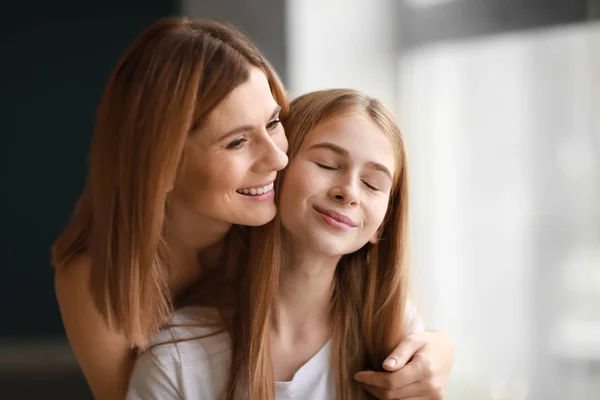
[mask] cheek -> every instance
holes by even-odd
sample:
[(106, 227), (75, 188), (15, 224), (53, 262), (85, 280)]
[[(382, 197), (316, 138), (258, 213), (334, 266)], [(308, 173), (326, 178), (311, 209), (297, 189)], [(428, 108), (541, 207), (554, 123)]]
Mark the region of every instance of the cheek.
[(296, 175), (294, 169), (288, 169), (283, 180), (279, 189), (281, 191), (279, 199), (280, 209), (283, 211), (288, 209), (297, 197), (296, 193), (298, 188), (295, 183), (296, 181)]
[(188, 203), (200, 203), (207, 192), (207, 188), (210, 187), (210, 175), (206, 174), (207, 171), (185, 163), (189, 165), (183, 165), (178, 174), (174, 192)]
[(285, 221), (288, 221), (292, 219), (294, 215), (302, 213), (302, 204), (310, 194), (310, 178), (306, 176), (302, 170), (293, 164), (288, 167), (280, 189), (281, 190), (279, 202), (279, 213), (285, 227)]
[(273, 136), (273, 141), (275, 144), (282, 152), (287, 153), (288, 149), (288, 141), (283, 128), (280, 128), (278, 132), (274, 135)]
[(202, 202), (216, 196), (220, 196), (225, 192), (233, 191), (237, 189), (244, 172), (245, 168), (230, 158), (224, 157), (208, 157), (204, 154), (190, 152), (186, 157), (178, 173), (176, 188), (180, 195), (190, 200)]
[(316, 174), (307, 162), (301, 161), (299, 162), (290, 164), (287, 169), (282, 189), (282, 199), (284, 195), (291, 202), (302, 202), (311, 197), (316, 195), (319, 190), (319, 187), (323, 186), (322, 182), (323, 178)]
[(385, 201), (374, 201), (370, 206), (368, 215), (369, 229), (373, 230), (373, 234), (381, 225), (385, 217), (387, 210), (388, 204), (387, 200)]

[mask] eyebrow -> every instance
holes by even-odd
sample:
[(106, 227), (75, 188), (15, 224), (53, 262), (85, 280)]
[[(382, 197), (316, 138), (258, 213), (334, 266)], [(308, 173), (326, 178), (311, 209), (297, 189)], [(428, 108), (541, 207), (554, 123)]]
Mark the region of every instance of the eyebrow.
[[(337, 145), (330, 142), (322, 142), (314, 145), (309, 148), (309, 150), (314, 149), (326, 149), (331, 151), (341, 156), (348, 157), (350, 153), (345, 149)], [(375, 169), (384, 173), (393, 181), (393, 178), (391, 173), (388, 168), (381, 164), (373, 161), (366, 163)]]
[[(244, 125), (232, 129), (227, 132), (218, 138), (217, 142), (225, 141), (224, 140), (232, 136), (240, 134), (246, 132), (251, 131), (256, 128), (255, 127), (251, 125)], [(269, 118), (269, 122), (270, 121), (278, 115), (281, 110), (281, 106), (277, 105)]]

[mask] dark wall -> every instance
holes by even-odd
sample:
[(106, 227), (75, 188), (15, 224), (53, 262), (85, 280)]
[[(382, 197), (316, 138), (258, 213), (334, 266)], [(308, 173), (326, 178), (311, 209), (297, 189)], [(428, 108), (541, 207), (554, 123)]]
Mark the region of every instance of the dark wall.
[(54, 2), (28, 0), (12, 6), (0, 5), (0, 76), (2, 80), (0, 95), (0, 109), (2, 114), (0, 151), (2, 182), (0, 237), (0, 259), (2, 275), (0, 282), (0, 338), (23, 338), (62, 335), (63, 331), (54, 294), (53, 273), (50, 264), (50, 246), (68, 220), (71, 210), (81, 190), (86, 172), (88, 147), (92, 132), (95, 112), (105, 81), (120, 55), (139, 31), (160, 17), (176, 14), (175, 0), (83, 1), (78, 8)]
[[(27, 0), (8, 5), (4, 0), (0, 6), (0, 171), (2, 180), (0, 235), (0, 398), (21, 399), (92, 399), (82, 374), (73, 365), (66, 367), (52, 358), (70, 359), (68, 354), (52, 352), (37, 353), (34, 347), (28, 349), (30, 341), (45, 343), (55, 337), (64, 340), (64, 332), (54, 292), (53, 273), (50, 263), (50, 247), (67, 222), (82, 188), (87, 171), (87, 158), (97, 105), (107, 78), (121, 54), (140, 31), (159, 18), (185, 13), (180, 0), (91, 0), (67, 3), (63, 1)], [(194, 17), (228, 20), (250, 36), (279, 69), (284, 69), (283, 0), (260, 0), (261, 18), (245, 18), (246, 13), (232, 1), (210, 0), (193, 0)], [(11, 363), (27, 357), (30, 370), (14, 369)], [(22, 356), (12, 347), (26, 350)]]
[(232, 23), (250, 37), (272, 62), (285, 79), (285, 57), (284, 0), (94, 0), (77, 2), (28, 0), (0, 6), (0, 77), (1, 143), (0, 147), (2, 183), (1, 209), (4, 214), (0, 224), (0, 339), (40, 338), (64, 335), (53, 287), (53, 271), (50, 265), (50, 247), (65, 225), (82, 188), (86, 174), (88, 148), (93, 129), (95, 110), (107, 78), (121, 54), (141, 30), (161, 17), (184, 14), (193, 17), (210, 18)]

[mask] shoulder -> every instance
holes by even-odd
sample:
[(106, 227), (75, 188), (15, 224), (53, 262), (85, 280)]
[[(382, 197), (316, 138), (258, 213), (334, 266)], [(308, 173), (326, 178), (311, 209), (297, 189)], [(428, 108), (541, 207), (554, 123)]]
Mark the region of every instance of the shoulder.
[[(81, 253), (70, 259), (65, 265), (56, 267), (55, 270), (55, 284), (57, 291), (64, 289), (74, 289), (73, 285), (88, 287), (90, 278), (92, 261), (90, 256), (86, 253)], [(69, 290), (69, 292), (73, 292), (73, 290)]]
[(219, 313), (216, 309), (206, 307), (195, 306), (191, 307), (187, 307), (177, 310), (163, 328), (153, 336), (144, 352), (151, 350), (159, 352), (161, 348), (169, 348), (169, 345), (178, 344), (187, 344), (194, 347), (203, 348), (207, 343), (221, 342), (225, 347), (229, 342), (229, 337), (225, 330)]
[(187, 397), (203, 399), (211, 399), (223, 391), (227, 384), (231, 362), (231, 344), (228, 333), (223, 330), (218, 310), (201, 307), (187, 307), (176, 312), (167, 325), (153, 337), (147, 348), (139, 353), (130, 382), (129, 393), (144, 393), (148, 396), (161, 392), (163, 397), (172, 398)]
[(65, 265), (55, 269), (55, 287), (56, 295), (65, 327), (68, 334), (72, 327), (77, 327), (83, 331), (93, 335), (100, 327), (104, 330), (110, 330), (105, 320), (98, 309), (91, 290), (91, 258), (84, 253), (73, 258)]
[(96, 306), (95, 300), (91, 291), (91, 258), (85, 254), (82, 254), (75, 257), (62, 267), (55, 269), (55, 290), (61, 313), (65, 326), (68, 332), (72, 325), (80, 327), (84, 331), (95, 330), (101, 326), (108, 330), (106, 322)]
[(75, 256), (63, 265), (57, 266), (54, 270), (54, 280), (57, 299), (61, 307), (73, 303), (85, 302), (86, 304), (92, 302), (91, 282), (92, 268), (92, 258), (86, 253), (82, 253)]

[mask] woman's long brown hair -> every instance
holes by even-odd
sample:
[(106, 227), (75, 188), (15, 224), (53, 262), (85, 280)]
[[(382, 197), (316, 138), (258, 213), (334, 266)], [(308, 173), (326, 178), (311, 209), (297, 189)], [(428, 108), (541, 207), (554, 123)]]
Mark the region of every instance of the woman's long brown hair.
[(91, 257), (92, 271), (90, 287), (98, 308), (110, 326), (125, 333), (132, 345), (142, 347), (171, 313), (172, 305), (166, 282), (169, 265), (169, 252), (164, 242), (165, 204), (168, 191), (172, 188), (187, 138), (202, 125), (209, 113), (235, 88), (248, 79), (250, 66), (258, 67), (265, 72), (273, 94), (285, 115), (288, 105), (283, 87), (274, 71), (255, 46), (243, 35), (232, 27), (209, 21), (195, 21), (182, 18), (167, 18), (159, 21), (140, 34), (122, 56), (109, 78), (99, 105), (91, 147), (89, 173), (84, 189), (69, 223), (52, 248), (52, 263), (57, 268), (66, 268), (74, 257), (85, 252)]
[[(380, 102), (354, 90), (336, 89), (315, 92), (299, 97), (290, 104), (290, 112), (284, 123), (289, 142), (289, 157), (291, 163), (306, 139), (316, 126), (328, 120), (357, 114), (370, 118), (389, 138), (396, 154), (397, 167), (386, 216), (380, 230), (380, 240), (375, 244), (368, 243), (358, 251), (342, 257), (336, 268), (331, 306), (332, 340), (332, 362), (334, 366), (338, 400), (352, 400), (370, 397), (354, 380), (353, 375), (360, 370), (369, 369), (380, 370), (385, 357), (398, 345), (406, 333), (405, 310), (407, 298), (409, 271), (406, 255), (407, 251), (408, 197), (406, 160), (403, 140), (397, 124), (391, 114)], [(272, 312), (283, 257), (281, 242), (282, 236), (280, 219), (276, 219), (264, 227), (252, 228), (249, 267), (240, 269), (238, 307), (232, 334), (234, 343), (232, 389), (236, 379), (246, 387), (252, 400), (274, 400), (274, 377), (269, 344), (269, 335)], [(278, 176), (278, 182), (285, 177), (285, 171)]]

